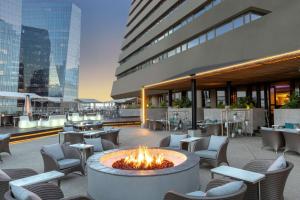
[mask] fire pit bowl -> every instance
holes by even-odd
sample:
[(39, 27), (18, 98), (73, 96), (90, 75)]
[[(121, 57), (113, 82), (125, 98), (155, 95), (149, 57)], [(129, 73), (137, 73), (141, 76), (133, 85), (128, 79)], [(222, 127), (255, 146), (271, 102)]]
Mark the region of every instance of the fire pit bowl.
[(174, 190), (183, 193), (191, 192), (199, 189), (199, 157), (191, 153), (184, 151), (156, 148), (148, 148), (149, 152), (156, 155), (163, 155), (163, 158), (173, 163), (173, 166), (161, 169), (150, 170), (130, 169), (132, 170), (117, 169), (112, 167), (115, 162), (124, 159), (137, 150), (135, 149), (121, 149), (108, 151), (96, 154), (90, 157), (87, 162), (88, 189), (88, 193), (93, 199), (98, 200), (104, 199), (109, 200), (162, 200), (166, 192), (170, 190)]

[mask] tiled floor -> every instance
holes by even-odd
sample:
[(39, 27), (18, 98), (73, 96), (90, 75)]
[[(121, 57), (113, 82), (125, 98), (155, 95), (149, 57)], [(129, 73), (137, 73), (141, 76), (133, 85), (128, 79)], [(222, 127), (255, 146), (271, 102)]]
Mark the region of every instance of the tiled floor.
[[(42, 145), (46, 144), (50, 144), (58, 142), (58, 136), (53, 136), (24, 143), (11, 145), (12, 155), (11, 157), (4, 154), (2, 156), (4, 162), (0, 164), (1, 168), (29, 167), (41, 172), (43, 171), (43, 162), (39, 151)], [(228, 158), (231, 166), (241, 167), (249, 161), (258, 158), (265, 158), (269, 159), (276, 158), (278, 155), (271, 151), (261, 149), (261, 138), (257, 137), (243, 137), (241, 138), (237, 138), (231, 139), (228, 148)], [(168, 132), (152, 132), (146, 129), (132, 127), (128, 128), (121, 128), (120, 137), (121, 147), (132, 146), (137, 146), (143, 144), (150, 146), (158, 146), (160, 139), (168, 135)], [(285, 189), (285, 200), (296, 200), (300, 199), (300, 191), (298, 186), (300, 185), (300, 155), (289, 154), (286, 155), (287, 160), (293, 162), (295, 166), (288, 179)], [(73, 194), (85, 194), (87, 190), (87, 181), (86, 177), (73, 174), (62, 181), (62, 188), (67, 197)], [(201, 166), (200, 171), (200, 178), (201, 186), (204, 187), (210, 179), (209, 169)]]

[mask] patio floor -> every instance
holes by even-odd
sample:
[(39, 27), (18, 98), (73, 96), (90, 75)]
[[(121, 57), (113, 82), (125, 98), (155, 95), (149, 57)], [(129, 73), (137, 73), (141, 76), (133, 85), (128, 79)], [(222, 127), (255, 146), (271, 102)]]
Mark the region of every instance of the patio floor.
[[(23, 143), (15, 144), (11, 144), (12, 157), (2, 153), (2, 158), (4, 162), (0, 164), (1, 169), (6, 168), (12, 168), (25, 167), (34, 169), (39, 172), (43, 172), (43, 162), (40, 153), (41, 145), (57, 143), (59, 138), (56, 136), (51, 136)], [(253, 159), (272, 159), (279, 155), (277, 155), (273, 152), (268, 150), (261, 150), (261, 138), (257, 137), (243, 137), (231, 139), (228, 148), (228, 159), (231, 166), (237, 167), (241, 167), (249, 161)], [(126, 128), (122, 128), (120, 132), (120, 139), (121, 147), (132, 146), (137, 146), (143, 144), (150, 146), (158, 146), (160, 139), (168, 135), (170, 133), (162, 131), (155, 132), (135, 127), (130, 127)], [(287, 160), (291, 161), (295, 165), (288, 179), (285, 189), (285, 200), (295, 200), (300, 198), (300, 191), (298, 187), (300, 183), (300, 155), (288, 153), (286, 156)], [(86, 194), (87, 188), (87, 181), (86, 177), (73, 174), (68, 176), (62, 181), (61, 186), (66, 196), (78, 194)], [(210, 178), (209, 168), (201, 167), (200, 170), (200, 176), (201, 188), (205, 187)]]

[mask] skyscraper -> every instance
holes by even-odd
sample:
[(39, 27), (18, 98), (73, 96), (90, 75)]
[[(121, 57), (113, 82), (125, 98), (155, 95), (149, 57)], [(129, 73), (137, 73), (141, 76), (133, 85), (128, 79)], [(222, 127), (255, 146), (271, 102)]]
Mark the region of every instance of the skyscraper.
[[(18, 90), (19, 61), (20, 42), (21, 32), (21, 18), (22, 0), (0, 0), (0, 91), (15, 92), (19, 91)], [(0, 110), (2, 113), (4, 108), (6, 112), (15, 111), (17, 108), (17, 100), (6, 100), (0, 99)]]
[[(49, 34), (50, 44), (50, 60), (49, 65), (42, 68), (46, 69), (48, 67), (49, 71), (48, 80), (48, 96), (55, 97), (61, 97), (69, 99), (77, 98), (78, 94), (78, 80), (80, 52), (81, 18), (81, 10), (74, 4), (66, 2), (53, 2), (45, 0), (24, 0), (23, 3), (22, 20), (22, 24), (27, 27), (46, 30)], [(36, 75), (34, 82), (39, 82), (38, 77)], [(27, 63), (23, 63), (25, 68)], [(36, 93), (36, 91), (30, 91)], [(47, 76), (39, 74), (42, 76)], [(47, 51), (46, 47), (45, 51)]]
[(51, 53), (49, 34), (47, 30), (30, 27), (22, 26), (21, 40), (20, 55), (19, 82), (19, 92), (35, 93), (42, 96), (48, 96), (49, 75), (50, 57), (50, 51)]

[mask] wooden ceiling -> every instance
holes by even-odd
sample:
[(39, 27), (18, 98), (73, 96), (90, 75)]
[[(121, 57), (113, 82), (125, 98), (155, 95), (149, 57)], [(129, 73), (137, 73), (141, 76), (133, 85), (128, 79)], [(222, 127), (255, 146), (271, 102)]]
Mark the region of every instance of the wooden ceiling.
[(247, 62), (221, 68), (213, 70), (200, 73), (193, 76), (187, 76), (180, 78), (159, 83), (147, 86), (145, 86), (146, 89), (169, 90), (185, 90), (191, 88), (191, 79), (197, 79), (197, 88), (200, 89), (218, 88), (225, 87), (227, 81), (231, 81), (232, 85), (244, 85), (252, 83), (273, 82), (291, 79), (295, 79), (300, 78), (300, 49), (299, 51), (291, 52), (284, 54), (279, 55), (266, 58), (259, 59)]

